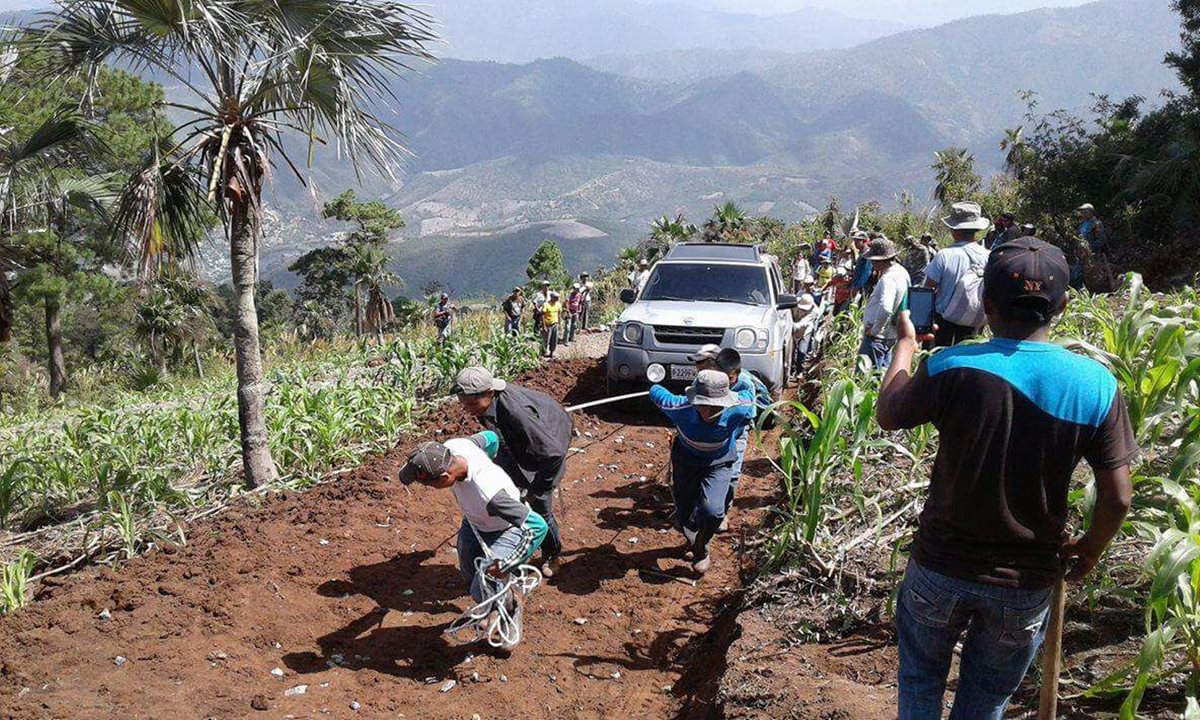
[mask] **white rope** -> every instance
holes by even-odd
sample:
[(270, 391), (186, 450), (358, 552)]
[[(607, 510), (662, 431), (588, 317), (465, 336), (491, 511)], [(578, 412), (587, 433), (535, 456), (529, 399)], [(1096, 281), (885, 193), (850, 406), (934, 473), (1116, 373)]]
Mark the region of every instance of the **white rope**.
[(468, 524), (485, 554), (475, 559), (476, 574), (484, 596), (483, 600), (467, 610), (448, 626), (444, 633), (455, 636), (468, 627), (474, 628), (476, 640), (485, 639), (491, 647), (511, 649), (519, 643), (522, 635), (522, 614), (518, 592), (523, 596), (528, 596), (543, 580), (542, 573), (535, 567), (525, 564), (520, 565), (503, 580), (494, 577), (486, 571), (497, 560), (469, 520)]

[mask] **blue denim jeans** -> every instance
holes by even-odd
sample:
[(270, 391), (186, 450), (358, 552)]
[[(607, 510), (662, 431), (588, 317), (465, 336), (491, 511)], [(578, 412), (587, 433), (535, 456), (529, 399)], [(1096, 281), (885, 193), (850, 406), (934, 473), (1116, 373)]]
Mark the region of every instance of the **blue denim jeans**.
[(716, 533), (724, 517), (734, 463), (738, 458), (735, 450), (716, 460), (702, 460), (679, 448), (679, 440), (672, 442), (671, 454), (672, 470), (672, 490), (675, 503), (677, 521), (685, 537), (697, 550), (697, 559), (704, 556), (710, 540)]
[[(460, 573), (469, 586), (470, 595), (478, 603), (484, 599), (483, 590), (475, 563), (477, 558), (485, 556), (485, 552), (472, 529), (464, 517), (457, 538), (457, 551)], [(494, 558), (507, 557), (521, 544), (522, 536), (520, 528), (511, 527), (499, 532), (480, 532), (479, 536), (488, 546)]]
[(949, 720), (999, 720), (1037, 653), (1044, 636), (1051, 591), (1004, 588), (951, 578), (926, 569), (910, 558), (899, 594), (895, 618), (899, 639), (899, 720), (941, 720), (944, 696), (954, 648), (964, 633), (958, 687)]
[(735, 449), (737, 454), (737, 458), (732, 467), (730, 473), (731, 477), (725, 503), (725, 513), (728, 513), (734, 501), (739, 479), (743, 470), (745, 459), (745, 455), (748, 445), (748, 439), (749, 431), (745, 429), (736, 441)]
[(875, 337), (864, 337), (859, 349), (859, 355), (869, 358), (873, 368), (886, 370), (890, 364), (894, 348), (897, 341), (893, 339), (886, 339)]

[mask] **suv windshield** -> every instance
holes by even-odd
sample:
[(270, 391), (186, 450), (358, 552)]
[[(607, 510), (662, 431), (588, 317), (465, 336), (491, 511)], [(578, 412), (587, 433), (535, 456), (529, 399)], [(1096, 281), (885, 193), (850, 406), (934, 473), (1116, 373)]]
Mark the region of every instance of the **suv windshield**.
[(770, 293), (766, 272), (762, 267), (698, 263), (692, 264), (678, 264), (665, 263), (657, 265), (641, 296), (641, 300), (711, 301), (763, 305), (769, 303)]

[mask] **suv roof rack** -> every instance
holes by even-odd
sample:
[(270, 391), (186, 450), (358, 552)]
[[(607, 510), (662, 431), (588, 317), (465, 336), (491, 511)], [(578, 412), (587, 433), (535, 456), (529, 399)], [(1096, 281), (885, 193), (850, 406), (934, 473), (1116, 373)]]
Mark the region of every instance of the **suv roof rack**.
[(724, 243), (689, 242), (678, 244), (672, 247), (664, 258), (666, 260), (698, 260), (721, 261), (737, 261), (755, 263), (760, 262), (762, 253), (760, 246), (742, 244)]

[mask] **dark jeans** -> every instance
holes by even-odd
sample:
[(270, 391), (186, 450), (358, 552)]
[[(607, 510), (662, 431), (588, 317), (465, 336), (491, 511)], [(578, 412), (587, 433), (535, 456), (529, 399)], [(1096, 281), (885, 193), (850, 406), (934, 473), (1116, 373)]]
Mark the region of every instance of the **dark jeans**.
[(963, 639), (958, 688), (949, 720), (1001, 720), (1011, 697), (1021, 683), (1042, 642), (1048, 617), (1051, 591), (1004, 588), (949, 577), (927, 570), (910, 558), (899, 593), (895, 619), (899, 640), (899, 720), (940, 720), (943, 715), (945, 688), (956, 644)]
[(680, 447), (676, 440), (671, 448), (672, 486), (676, 509), (676, 518), (685, 537), (695, 550), (697, 560), (706, 555), (709, 541), (716, 533), (725, 515), (729, 490), (738, 456), (737, 449), (716, 460), (699, 459)]
[(557, 350), (559, 334), (559, 328), (557, 323), (555, 324), (543, 327), (543, 353), (548, 357), (552, 357)]
[(520, 316), (515, 318), (506, 318), (505, 325), (505, 333), (509, 335), (519, 336), (521, 331), (521, 320)]
[(938, 326), (934, 342), (934, 347), (950, 347), (978, 336), (978, 331), (974, 328), (958, 325), (947, 320), (939, 314), (935, 314), (935, 321)]

